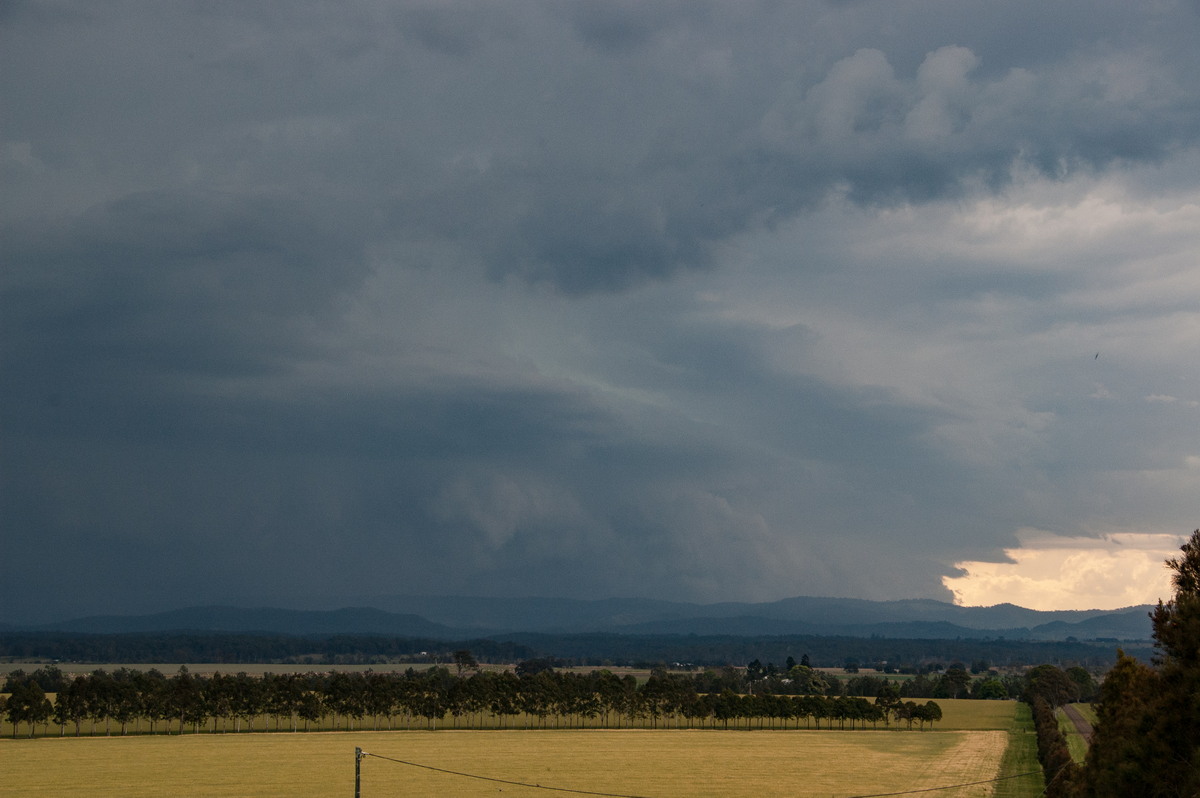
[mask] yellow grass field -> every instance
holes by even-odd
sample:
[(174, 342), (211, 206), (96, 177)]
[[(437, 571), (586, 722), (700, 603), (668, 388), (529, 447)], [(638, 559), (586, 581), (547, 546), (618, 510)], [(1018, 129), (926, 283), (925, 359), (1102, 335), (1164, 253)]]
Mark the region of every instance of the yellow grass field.
[(935, 724), (935, 728), (942, 730), (1008, 730), (1013, 727), (1015, 714), (1020, 705), (1015, 701), (991, 701), (960, 699), (936, 699), (936, 703), (943, 709), (943, 720)]
[[(726, 732), (722, 731), (468, 731), (157, 736), (0, 741), (0, 783), (6, 796), (158, 797), (163, 795), (228, 797), (352, 795), (356, 745), (373, 755), (362, 760), (363, 797), (408, 795), (539, 796), (556, 794), (543, 789), (453, 775), (400, 764), (384, 757), (504, 780), (625, 796), (721, 798), (788, 796), (850, 796), (938, 787), (996, 777), (1009, 735), (1003, 731)], [(951, 798), (993, 796), (992, 784), (937, 792)]]
[(995, 798), (1029, 798), (1043, 795), (1043, 774), (1037, 758), (1036, 734), (1029, 705), (1019, 702), (1015, 708), (1012, 727), (1008, 733), (1009, 739), (1001, 767), (1001, 773), (1006, 776), (1025, 775), (1014, 778), (1007, 778), (997, 783), (995, 790)]

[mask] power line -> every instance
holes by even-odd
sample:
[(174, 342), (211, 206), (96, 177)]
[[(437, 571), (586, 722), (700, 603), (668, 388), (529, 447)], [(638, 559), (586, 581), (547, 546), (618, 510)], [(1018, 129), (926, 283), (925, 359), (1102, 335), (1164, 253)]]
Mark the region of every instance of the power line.
[(644, 796), (593, 791), (551, 786), (503, 779), (456, 771), (370, 753), (363, 751), (361, 755), (377, 758), (396, 763), (424, 769), (441, 773), (492, 782), (538, 789), (593, 796), (603, 796), (607, 798), (648, 798)]
[[(362, 750), (361, 757), (368, 756), (400, 764), (446, 774), (486, 781), (530, 788), (584, 795), (601, 796), (608, 798), (647, 798), (646, 796), (612, 793), (551, 786), (503, 779), (447, 769), (370, 753)], [(935, 787), (893, 792), (857, 795), (846, 798), (888, 798), (892, 796), (899, 796), (948, 790), (997, 782), (1042, 773), (1041, 769), (984, 780)]]
[(884, 798), (888, 796), (898, 796), (947, 790), (990, 783), (1042, 773), (1040, 769), (991, 779), (944, 786), (893, 792), (851, 796), (847, 798)]

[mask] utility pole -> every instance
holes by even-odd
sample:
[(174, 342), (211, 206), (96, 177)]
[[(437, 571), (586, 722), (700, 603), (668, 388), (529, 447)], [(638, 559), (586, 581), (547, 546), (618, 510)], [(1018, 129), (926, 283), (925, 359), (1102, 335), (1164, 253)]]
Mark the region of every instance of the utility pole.
[(359, 747), (355, 747), (355, 789), (354, 794), (355, 798), (361, 798), (361, 761), (368, 754)]

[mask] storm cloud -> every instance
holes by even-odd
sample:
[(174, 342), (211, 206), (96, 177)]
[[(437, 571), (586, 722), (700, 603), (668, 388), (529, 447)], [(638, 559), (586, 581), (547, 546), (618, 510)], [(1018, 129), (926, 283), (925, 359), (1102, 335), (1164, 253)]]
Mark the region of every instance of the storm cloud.
[(767, 600), (798, 594), (951, 598), (942, 582), (960, 562), (1003, 561), (1030, 529), (1072, 538), (1185, 533), (1195, 526), (1200, 475), (1200, 147), (1200, 11), (1195, 3), (862, 1), (785, 3), (376, 3), (204, 4), (12, 2), (0, 10), (0, 258), (0, 503), (7, 565), (0, 596), (8, 620), (214, 602), (323, 603), (401, 592)]

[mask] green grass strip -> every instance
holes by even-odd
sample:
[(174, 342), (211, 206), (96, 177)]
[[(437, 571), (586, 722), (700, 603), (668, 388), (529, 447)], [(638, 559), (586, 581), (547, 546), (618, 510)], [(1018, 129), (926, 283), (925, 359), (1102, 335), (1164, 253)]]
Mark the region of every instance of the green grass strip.
[(1042, 794), (1044, 785), (1039, 763), (1037, 759), (1037, 745), (1030, 707), (1022, 702), (1016, 702), (1012, 727), (1009, 731), (1008, 745), (1001, 761), (999, 776), (1003, 777), (1023, 773), (1031, 774), (1015, 778), (1009, 778), (996, 783), (994, 798), (1035, 798)]

